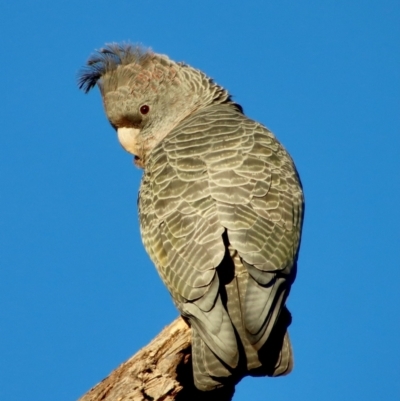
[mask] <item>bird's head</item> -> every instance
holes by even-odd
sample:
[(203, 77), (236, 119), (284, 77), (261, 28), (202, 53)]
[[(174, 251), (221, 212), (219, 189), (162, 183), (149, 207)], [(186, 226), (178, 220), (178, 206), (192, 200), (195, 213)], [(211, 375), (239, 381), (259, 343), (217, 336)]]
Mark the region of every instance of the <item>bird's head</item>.
[(80, 74), (78, 83), (80, 88), (87, 92), (97, 84), (100, 88), (107, 117), (111, 124), (117, 131), (119, 140), (124, 149), (135, 155), (135, 165), (144, 168), (148, 156), (153, 148), (179, 123), (197, 110), (215, 103), (233, 103), (228, 92), (200, 71), (181, 63), (176, 63), (163, 55), (156, 54), (149, 50), (143, 50), (139, 46), (111, 44), (100, 50), (90, 57), (85, 68)]

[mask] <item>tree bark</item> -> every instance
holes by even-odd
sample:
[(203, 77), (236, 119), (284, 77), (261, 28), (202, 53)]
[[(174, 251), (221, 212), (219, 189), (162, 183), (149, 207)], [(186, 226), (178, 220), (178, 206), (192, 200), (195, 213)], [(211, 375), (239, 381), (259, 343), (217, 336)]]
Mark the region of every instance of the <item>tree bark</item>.
[(114, 370), (108, 377), (104, 379), (77, 401), (218, 401), (231, 401), (234, 391), (234, 385), (209, 392), (203, 392), (196, 389), (193, 382), (193, 378), (191, 358), (190, 328), (180, 316), (146, 346), (129, 359)]

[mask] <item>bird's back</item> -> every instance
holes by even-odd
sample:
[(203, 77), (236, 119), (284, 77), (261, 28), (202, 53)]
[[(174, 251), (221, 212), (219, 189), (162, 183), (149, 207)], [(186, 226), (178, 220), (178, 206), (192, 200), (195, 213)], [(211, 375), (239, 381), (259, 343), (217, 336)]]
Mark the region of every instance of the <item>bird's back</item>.
[(292, 160), (286, 151), (266, 128), (243, 115), (233, 104), (209, 106), (195, 113), (180, 123), (153, 149), (148, 158), (139, 196), (139, 206), (142, 235), (145, 246), (182, 315), (187, 318), (192, 328), (192, 345), (194, 376), (197, 387), (206, 391), (219, 386), (230, 376), (249, 374), (279, 375), (288, 373), (293, 363), (287, 329), (291, 316), (284, 305), (296, 273), (296, 262), (300, 239), (303, 211), (303, 196), (300, 182)]

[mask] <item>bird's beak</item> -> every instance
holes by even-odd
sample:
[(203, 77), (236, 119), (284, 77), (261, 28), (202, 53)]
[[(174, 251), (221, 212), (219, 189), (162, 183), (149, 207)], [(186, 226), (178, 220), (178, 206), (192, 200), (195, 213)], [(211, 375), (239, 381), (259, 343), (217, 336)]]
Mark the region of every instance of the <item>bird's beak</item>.
[(141, 129), (135, 128), (129, 128), (123, 127), (117, 129), (118, 137), (119, 141), (123, 148), (128, 152), (141, 158), (141, 153), (139, 144), (138, 135)]

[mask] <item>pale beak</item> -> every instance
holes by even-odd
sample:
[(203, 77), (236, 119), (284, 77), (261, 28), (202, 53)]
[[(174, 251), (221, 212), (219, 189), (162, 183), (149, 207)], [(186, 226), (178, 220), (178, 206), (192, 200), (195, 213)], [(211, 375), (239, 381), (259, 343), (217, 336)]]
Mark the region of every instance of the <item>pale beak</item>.
[(122, 127), (124, 128), (118, 128), (117, 132), (119, 141), (123, 148), (128, 152), (132, 154), (141, 157), (140, 147), (139, 143), (138, 136), (140, 129), (136, 128), (128, 128)]

